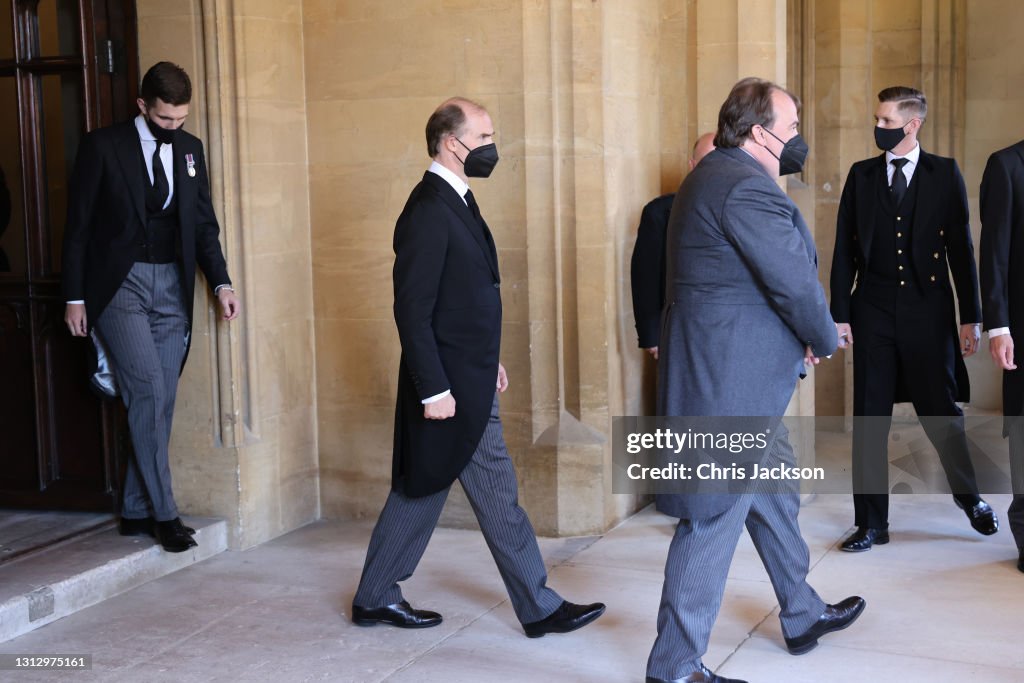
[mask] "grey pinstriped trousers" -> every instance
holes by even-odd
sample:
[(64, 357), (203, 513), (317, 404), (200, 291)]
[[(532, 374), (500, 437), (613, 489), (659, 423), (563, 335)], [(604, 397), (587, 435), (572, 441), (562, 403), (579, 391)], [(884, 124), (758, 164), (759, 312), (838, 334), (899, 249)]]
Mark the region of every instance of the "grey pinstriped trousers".
[[(658, 617), (658, 635), (648, 660), (647, 675), (667, 680), (683, 677), (698, 670), (720, 607), (732, 558), (744, 524), (768, 573), (781, 608), (780, 618), (784, 635), (788, 638), (804, 633), (823, 613), (827, 605), (805, 581), (809, 566), (809, 551), (801, 536), (797, 520), (800, 505), (798, 485), (787, 493), (764, 493), (755, 487), (752, 493), (740, 496), (739, 501), (724, 513), (709, 519), (679, 521), (667, 558), (663, 591)], [(769, 468), (783, 463), (795, 467), (795, 459), (785, 426), (780, 423), (776, 439), (765, 463)], [(779, 482), (763, 483), (777, 491)]]
[(185, 351), (185, 340), (188, 327), (178, 264), (136, 263), (94, 325), (112, 357), (115, 375), (127, 410), (134, 455), (128, 462), (123, 497), (122, 517), (135, 519), (151, 516), (158, 521), (169, 521), (179, 516), (173, 496), (168, 451), (178, 378)]
[[(547, 587), (547, 575), (532, 526), (525, 512), (518, 504), (518, 486), (512, 462), (505, 444), (495, 394), (489, 420), (477, 449), (459, 477), (505, 585), (518, 620), (524, 624), (544, 619), (557, 609), (563, 600), (555, 591)], [(449, 488), (428, 496), (413, 499), (391, 490), (372, 534), (359, 586), (353, 600), (354, 605), (371, 609), (400, 602), (404, 598), (398, 583), (411, 577), (425, 550), (443, 508)]]

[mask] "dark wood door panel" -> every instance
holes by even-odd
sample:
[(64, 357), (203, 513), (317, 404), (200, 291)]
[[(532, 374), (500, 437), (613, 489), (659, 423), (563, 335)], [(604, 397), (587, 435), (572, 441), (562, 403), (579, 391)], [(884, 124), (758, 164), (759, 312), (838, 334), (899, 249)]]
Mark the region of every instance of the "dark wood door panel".
[(0, 507), (82, 510), (114, 510), (118, 501), (119, 473), (131, 448), (122, 405), (97, 399), (88, 386), (89, 340), (71, 337), (63, 323), (65, 305), (60, 292), (60, 258), (70, 173), (79, 142), (86, 131), (129, 118), (139, 85), (134, 0), (0, 0), (0, 165), (5, 191), (0, 191), (0, 337)]

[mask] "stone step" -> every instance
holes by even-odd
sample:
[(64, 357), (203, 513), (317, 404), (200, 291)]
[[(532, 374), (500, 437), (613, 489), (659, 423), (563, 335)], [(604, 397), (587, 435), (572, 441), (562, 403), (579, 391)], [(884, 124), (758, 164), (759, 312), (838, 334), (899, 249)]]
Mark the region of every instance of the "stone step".
[(167, 553), (149, 537), (122, 537), (114, 527), (74, 539), (42, 552), (38, 552), (0, 566), (0, 642), (4, 642), (138, 586), (214, 556), (227, 549), (227, 526), (224, 520), (203, 518), (183, 518), (184, 522), (195, 529), (198, 546), (184, 553)]

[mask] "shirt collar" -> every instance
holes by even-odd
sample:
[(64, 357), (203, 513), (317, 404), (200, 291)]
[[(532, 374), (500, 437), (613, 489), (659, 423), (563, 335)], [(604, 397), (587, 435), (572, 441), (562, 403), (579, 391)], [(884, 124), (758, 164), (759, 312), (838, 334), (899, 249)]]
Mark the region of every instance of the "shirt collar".
[(469, 189), (468, 184), (457, 175), (449, 169), (434, 160), (427, 170), (438, 175), (451, 185), (454, 190), (458, 193), (460, 197), (464, 198)]
[(149, 129), (143, 115), (139, 114), (135, 119), (135, 126), (141, 140), (146, 141), (156, 142), (156, 138)]
[(906, 158), (911, 166), (916, 166), (920, 155), (920, 145), (918, 142), (912, 150), (902, 157), (895, 156), (890, 150), (885, 153), (887, 164), (891, 163), (894, 158)]

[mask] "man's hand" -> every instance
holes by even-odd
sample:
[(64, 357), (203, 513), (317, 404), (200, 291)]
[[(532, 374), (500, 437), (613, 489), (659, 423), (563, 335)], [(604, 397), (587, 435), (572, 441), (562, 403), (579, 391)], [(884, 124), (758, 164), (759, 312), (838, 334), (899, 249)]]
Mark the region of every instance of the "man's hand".
[(643, 349), (652, 356), (657, 361), (659, 357), (658, 352), (658, 346), (655, 346)]
[(844, 349), (853, 344), (853, 338), (851, 325), (848, 323), (835, 323), (838, 337), (838, 344), (839, 348), (844, 348)]
[(1014, 370), (1018, 367), (1014, 364), (1014, 347), (1012, 338), (1010, 334), (1004, 334), (989, 339), (989, 348), (991, 357), (997, 366), (1004, 370)]
[(820, 358), (814, 356), (813, 352), (810, 346), (806, 347), (804, 363), (808, 366), (817, 365), (820, 363)]
[(960, 325), (960, 343), (963, 357), (968, 357), (974, 354), (978, 349), (980, 345), (981, 328), (980, 324), (973, 324)]
[(236, 319), (240, 313), (240, 301), (234, 291), (226, 287), (222, 287), (217, 294), (224, 321), (230, 321)]
[(434, 420), (442, 420), (450, 418), (455, 415), (455, 409), (456, 401), (450, 393), (443, 398), (437, 401), (430, 403), (424, 405), (424, 418)]
[(506, 391), (508, 387), (508, 380), (506, 371), (502, 364), (499, 362), (497, 378), (496, 388), (499, 393), (502, 393)]
[(84, 337), (87, 333), (87, 318), (85, 304), (74, 304), (68, 303), (66, 307), (65, 317), (64, 320), (71, 334), (77, 337)]

